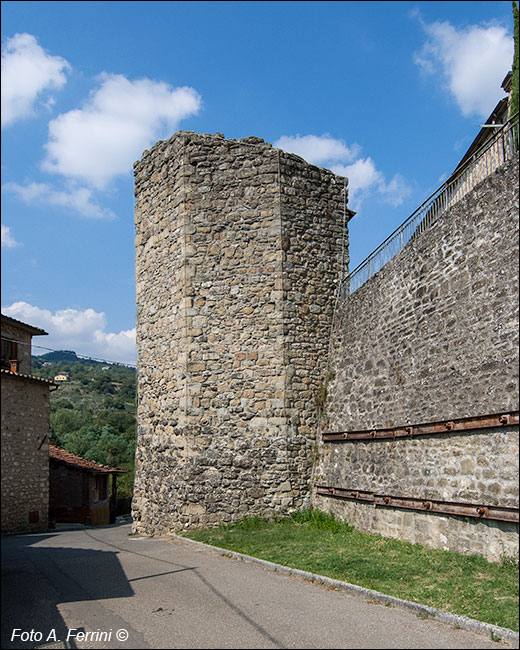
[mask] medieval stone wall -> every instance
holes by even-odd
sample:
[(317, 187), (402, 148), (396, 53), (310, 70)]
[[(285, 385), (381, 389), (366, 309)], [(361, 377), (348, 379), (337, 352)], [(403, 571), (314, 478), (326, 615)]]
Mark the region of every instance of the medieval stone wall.
[[(334, 328), (326, 417), (321, 430), (334, 431), (367, 430), (518, 411), (518, 158), (500, 168), (439, 218), (431, 228), (411, 241), (395, 258), (340, 305)], [(409, 497), (518, 508), (518, 426), (495, 430), (467, 432), (425, 438), (347, 442), (339, 444), (320, 443), (315, 483)], [(366, 530), (456, 550), (480, 552), (493, 559), (518, 552), (518, 525), (379, 508), (354, 501), (348, 502), (316, 495), (313, 504), (333, 512)]]
[[(338, 278), (348, 263), (345, 180), (255, 138), (228, 141), (222, 136), (180, 132), (146, 152), (136, 166), (136, 261), (138, 372), (138, 433), (133, 511), (135, 531), (157, 533), (186, 526), (214, 524), (251, 515), (285, 514), (308, 503), (312, 471), (314, 483), (395, 496), (518, 508), (518, 427), (504, 426), (410, 439), (323, 443), (319, 434), (317, 451), (318, 408), (327, 397), (320, 431), (357, 431), (518, 411), (518, 160), (507, 163), (472, 190), (351, 296), (339, 302), (330, 337)], [(314, 491), (312, 502), (363, 529), (453, 550), (481, 553), (492, 559), (517, 552), (518, 524), (413, 511), (327, 497)]]
[(2, 422), (1, 453), (2, 464), (1, 491), (2, 496), (1, 519), (2, 532), (11, 533), (33, 532), (46, 529), (48, 524), (49, 490), (49, 455), (48, 436), (50, 425), (49, 384), (2, 373), (1, 381), (2, 403), (1, 418)]
[(232, 520), (248, 514), (282, 513), (308, 502), (316, 412), (312, 397), (321, 380), (326, 362), (327, 333), (331, 323), (333, 298), (347, 244), (344, 232), (344, 181), (258, 139), (226, 140), (223, 136), (179, 132), (168, 141), (156, 144), (136, 165), (136, 261), (138, 372), (138, 434), (133, 511), (136, 531), (158, 532), (184, 526)]

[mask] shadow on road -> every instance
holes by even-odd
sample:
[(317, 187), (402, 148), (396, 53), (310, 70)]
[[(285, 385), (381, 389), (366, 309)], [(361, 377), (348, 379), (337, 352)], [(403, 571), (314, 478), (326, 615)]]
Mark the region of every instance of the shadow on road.
[(61, 547), (48, 545), (56, 533), (9, 536), (2, 538), (2, 615), (1, 648), (35, 648), (65, 640), (65, 647), (77, 648), (73, 638), (67, 641), (68, 629), (58, 609), (59, 603), (126, 597), (134, 594), (115, 551)]
[[(231, 619), (241, 620), (245, 630), (254, 630), (268, 647), (285, 648), (283, 644), (241, 606), (235, 603), (233, 597), (216, 586), (198, 566), (191, 566), (172, 561), (170, 553), (150, 552), (148, 547), (134, 546), (127, 536), (113, 535), (111, 531), (91, 529), (52, 531), (48, 533), (2, 537), (2, 621), (1, 648), (67, 648), (88, 647), (149, 648), (143, 633), (150, 621), (133, 621), (118, 613), (121, 609), (103, 605), (100, 600), (136, 597), (132, 583), (140, 584), (138, 607), (144, 614), (154, 602), (155, 593), (153, 585), (155, 580), (189, 572), (195, 580), (190, 583), (195, 595), (204, 594), (208, 602), (219, 602)], [(86, 645), (82, 639), (69, 635), (70, 629), (95, 634), (95, 630), (109, 630), (113, 628), (128, 631), (126, 642), (114, 644)], [(131, 574), (127, 577), (120, 560), (120, 555), (125, 567), (131, 566)], [(194, 611), (195, 620), (200, 621), (201, 611)], [(142, 588), (143, 582), (150, 579), (151, 587)], [(151, 610), (151, 615), (163, 611), (161, 607)], [(162, 583), (170, 585), (175, 593), (175, 583)], [(172, 635), (180, 631), (174, 625)], [(118, 524), (104, 528), (117, 528)]]

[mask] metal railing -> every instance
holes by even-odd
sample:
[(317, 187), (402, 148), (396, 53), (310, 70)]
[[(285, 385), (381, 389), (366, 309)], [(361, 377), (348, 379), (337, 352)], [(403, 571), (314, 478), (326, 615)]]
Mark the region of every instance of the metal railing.
[(519, 134), (518, 113), (502, 127), (488, 140), (462, 165), (454, 173), (449, 179), (423, 202), (401, 225), (349, 274), (341, 282), (341, 296), (345, 297), (354, 292), (406, 246), (410, 240), (426, 230), (436, 221), (439, 216), (465, 196), (474, 187), (512, 157), (518, 150)]

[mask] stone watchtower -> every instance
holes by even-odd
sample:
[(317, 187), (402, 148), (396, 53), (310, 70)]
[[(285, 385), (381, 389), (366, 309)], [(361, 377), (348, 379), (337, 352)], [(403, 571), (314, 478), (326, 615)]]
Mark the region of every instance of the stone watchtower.
[(308, 503), (317, 415), (316, 397), (324, 380), (335, 293), (341, 271), (348, 263), (346, 227), (346, 180), (275, 148), (256, 137), (227, 141), (221, 134), (209, 135), (182, 131), (150, 148), (135, 166), (135, 191), (138, 375), (138, 433), (133, 511), (136, 531), (158, 533), (189, 525), (218, 523), (252, 515), (282, 514)]

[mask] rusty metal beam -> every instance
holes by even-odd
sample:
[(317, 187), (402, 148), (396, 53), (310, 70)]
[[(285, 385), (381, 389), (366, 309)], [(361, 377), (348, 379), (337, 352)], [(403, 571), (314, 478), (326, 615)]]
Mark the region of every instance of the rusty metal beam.
[(519, 411), (495, 414), (447, 420), (443, 421), (387, 428), (380, 428), (354, 431), (332, 432), (324, 432), (321, 439), (325, 442), (341, 442), (361, 440), (393, 440), (401, 438), (411, 438), (419, 436), (445, 434), (517, 425), (520, 423)]
[(468, 503), (413, 498), (398, 496), (378, 494), (368, 491), (319, 485), (315, 490), (318, 495), (373, 503), (377, 507), (385, 507), (402, 508), (428, 512), (502, 521), (513, 523), (519, 523), (519, 509), (515, 508)]
[(367, 491), (325, 486), (317, 486), (317, 493), (323, 496), (333, 496), (341, 498), (374, 502), (374, 493)]

